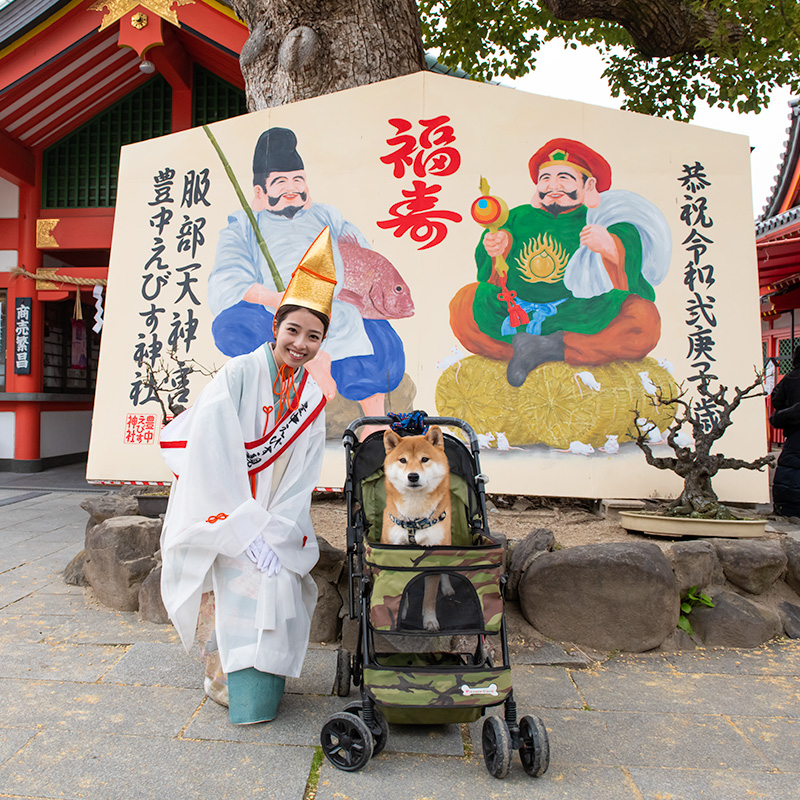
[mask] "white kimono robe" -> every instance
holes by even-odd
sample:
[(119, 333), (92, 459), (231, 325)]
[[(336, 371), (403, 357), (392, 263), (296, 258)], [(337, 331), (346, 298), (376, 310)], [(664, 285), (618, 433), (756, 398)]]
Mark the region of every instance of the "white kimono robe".
[[(245, 443), (254, 443), (277, 426), (272, 389), (275, 365), (267, 345), (229, 361), (200, 395), (194, 405), (162, 431), (162, 452), (167, 463), (178, 478), (173, 486), (161, 536), (162, 567), (162, 594), (166, 608), (187, 651), (193, 644), (202, 592), (214, 589), (216, 606), (215, 629), (222, 667), (226, 673), (251, 667), (278, 675), (299, 676), (307, 648), (310, 624), (317, 597), (316, 585), (309, 573), (318, 560), (318, 544), (310, 521), (310, 497), (319, 477), (325, 438), (324, 397), (315, 382), (302, 369), (296, 376), (297, 385), (306, 380), (299, 402), (308, 408), (303, 422), (290, 430), (294, 438), (275, 461), (257, 472), (255, 498), (251, 489)], [(272, 578), (259, 570), (244, 551), (260, 533), (279, 558), (283, 568)]]

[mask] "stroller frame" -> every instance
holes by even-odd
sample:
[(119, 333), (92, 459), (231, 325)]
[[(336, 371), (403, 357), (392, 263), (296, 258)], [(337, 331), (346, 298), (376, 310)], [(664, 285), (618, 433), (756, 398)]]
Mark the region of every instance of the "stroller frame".
[[(359, 621), (356, 652), (351, 655), (344, 649), (338, 650), (335, 689), (339, 696), (349, 696), (351, 683), (360, 689), (361, 701), (352, 702), (329, 717), (322, 728), (320, 740), (324, 754), (335, 767), (351, 772), (362, 768), (385, 747), (389, 733), (388, 722), (420, 724), (473, 721), (484, 715), (487, 707), (504, 705), (503, 718), (489, 714), (483, 724), (482, 743), (487, 770), (498, 779), (508, 775), (514, 749), (519, 751), (524, 770), (532, 777), (540, 777), (549, 766), (549, 743), (545, 726), (538, 717), (527, 715), (518, 719), (511, 678), (504, 606), (506, 579), (503, 568), (504, 545), (489, 533), (485, 495), (486, 476), (481, 472), (478, 437), (466, 422), (454, 417), (424, 417), (424, 424), (459, 429), (469, 441), (469, 448), (451, 434), (445, 434), (446, 450), (451, 466), (467, 472), (466, 522), (473, 545), (426, 548), (415, 545), (376, 545), (365, 540), (369, 523), (365, 515), (363, 487), (354, 477), (356, 457), (367, 442), (375, 452), (379, 434), (373, 434), (360, 443), (355, 432), (365, 425), (391, 425), (389, 417), (362, 417), (350, 423), (343, 436), (347, 468), (344, 490), (347, 510), (347, 538), (349, 619)], [(437, 632), (396, 628), (412, 617), (408, 588), (415, 580), (418, 587), (430, 571), (449, 574), (462, 588), (460, 598), (471, 600), (473, 614), (467, 627), (447, 628)], [(398, 635), (424, 641), (441, 637), (476, 638), (475, 650), (439, 653), (379, 653), (376, 648), (376, 632), (389, 641)], [(385, 624), (375, 624), (372, 598), (380, 581), (403, 579), (403, 573), (411, 576), (403, 588), (402, 598), (392, 594), (389, 611), (380, 618)], [(447, 706), (430, 707), (426, 677), (445, 688), (441, 701)], [(497, 634), (502, 663), (496, 665), (485, 638)], [(403, 685), (402, 690), (375, 685), (382, 674)], [(486, 688), (471, 688), (468, 681), (490, 682)], [(468, 576), (477, 576), (481, 587), (477, 592)], [(425, 559), (436, 559), (433, 567), (425, 566)]]

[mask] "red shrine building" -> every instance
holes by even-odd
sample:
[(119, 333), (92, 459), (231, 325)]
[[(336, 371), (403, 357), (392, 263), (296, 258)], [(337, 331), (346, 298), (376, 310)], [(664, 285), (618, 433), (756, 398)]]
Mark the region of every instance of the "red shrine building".
[[(793, 350), (800, 342), (800, 113), (799, 99), (790, 101), (788, 136), (772, 192), (756, 225), (759, 283), (761, 296), (762, 346), (765, 364), (768, 370), (768, 388), (791, 368)], [(770, 430), (771, 441), (782, 442), (781, 431)]]
[(765, 358), (776, 358), (780, 363), (779, 375), (789, 371), (794, 344), (800, 344), (800, 316), (797, 311), (800, 307), (800, 108), (798, 99), (790, 102), (790, 126), (776, 181), (756, 227), (759, 279), (761, 296), (762, 338)]
[(246, 105), (238, 57), (249, 31), (226, 4), (212, 0), (16, 0), (0, 8), (0, 470), (30, 472), (83, 459), (88, 450), (104, 296), (114, 219), (120, 146), (245, 113)]

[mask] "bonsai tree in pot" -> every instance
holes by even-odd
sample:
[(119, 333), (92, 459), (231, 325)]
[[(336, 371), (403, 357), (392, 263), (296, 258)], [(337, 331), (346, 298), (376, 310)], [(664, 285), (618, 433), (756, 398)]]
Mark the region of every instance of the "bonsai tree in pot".
[(664, 441), (673, 450), (674, 456), (662, 457), (653, 455), (652, 446), (655, 427), (652, 423), (642, 424), (640, 410), (635, 410), (637, 431), (636, 443), (643, 453), (648, 464), (659, 469), (672, 471), (682, 478), (684, 483), (681, 495), (671, 502), (664, 515), (708, 519), (736, 519), (731, 511), (721, 504), (712, 485), (712, 479), (720, 470), (731, 469), (761, 470), (774, 462), (774, 455), (764, 455), (750, 462), (710, 451), (732, 423), (731, 415), (744, 399), (764, 396), (762, 377), (758, 372), (754, 381), (743, 389), (736, 387), (730, 397), (728, 387), (718, 384), (714, 391), (710, 384), (717, 376), (703, 375), (696, 388), (701, 403), (694, 405), (686, 398), (688, 391), (682, 383), (677, 397), (664, 398), (659, 391), (651, 402), (673, 406), (675, 410), (674, 420), (664, 433)]

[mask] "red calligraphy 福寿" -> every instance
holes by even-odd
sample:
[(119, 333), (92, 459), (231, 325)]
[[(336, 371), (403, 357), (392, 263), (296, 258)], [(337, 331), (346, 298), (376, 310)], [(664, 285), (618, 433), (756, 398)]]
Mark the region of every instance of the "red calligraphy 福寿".
[[(393, 176), (398, 179), (404, 178), (408, 169), (418, 178), (423, 179), (431, 175), (441, 178), (454, 174), (460, 168), (461, 156), (457, 148), (452, 146), (456, 138), (448, 116), (441, 115), (431, 119), (418, 120), (422, 129), (418, 136), (412, 133), (413, 124), (406, 119), (394, 118), (388, 121), (396, 129), (396, 134), (385, 141), (396, 149), (380, 159), (383, 163), (393, 166)], [(412, 180), (412, 188), (400, 190), (405, 199), (392, 205), (388, 212), (391, 218), (377, 222), (378, 226), (385, 229), (394, 228), (394, 236), (400, 237), (407, 233), (416, 242), (421, 243), (420, 250), (432, 247), (440, 243), (447, 235), (447, 222), (461, 222), (462, 216), (455, 211), (435, 210), (442, 185), (419, 180)]]

